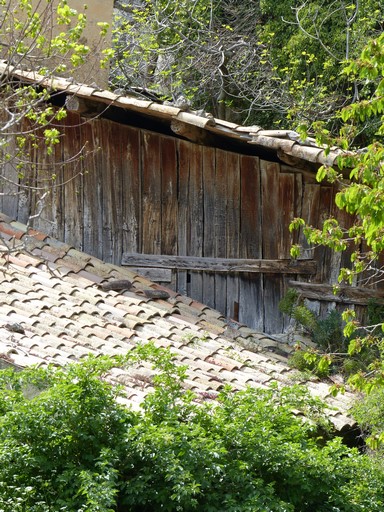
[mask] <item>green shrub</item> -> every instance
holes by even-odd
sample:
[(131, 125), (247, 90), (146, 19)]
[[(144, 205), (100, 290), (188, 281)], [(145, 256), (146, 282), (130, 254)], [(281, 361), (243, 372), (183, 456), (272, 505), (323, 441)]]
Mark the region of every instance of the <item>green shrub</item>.
[(312, 339), (319, 347), (327, 352), (346, 352), (348, 344), (343, 333), (343, 326), (341, 314), (337, 310), (333, 310), (323, 319), (318, 319), (315, 327), (313, 331)]
[[(367, 372), (370, 366), (379, 356), (379, 351), (376, 341), (370, 345), (366, 343), (352, 354), (347, 351), (351, 340), (344, 336), (342, 315), (336, 310), (332, 310), (325, 318), (317, 318), (304, 304), (296, 290), (290, 289), (279, 304), (280, 310), (292, 318), (307, 331), (316, 346), (316, 350), (300, 350), (293, 353), (289, 359), (289, 364), (300, 371), (309, 372), (321, 378), (327, 376), (331, 372), (340, 372), (347, 376), (353, 375), (359, 372)], [(370, 325), (381, 324), (384, 320), (384, 306), (377, 304), (374, 300), (370, 300), (367, 309), (367, 317)], [(353, 335), (358, 336), (361, 332), (357, 330)], [(383, 335), (379, 326), (380, 331), (379, 336)]]
[(384, 389), (376, 387), (368, 394), (362, 395), (359, 400), (357, 400), (353, 408), (353, 414), (363, 431), (364, 437), (368, 438), (368, 445), (374, 448), (379, 448), (382, 457), (384, 450)]
[[(130, 352), (126, 359), (92, 359), (65, 369), (32, 370), (14, 373), (8, 370), (0, 372), (0, 510), (38, 512), (74, 511), (101, 512), (191, 511), (228, 512), (360, 512), (364, 510), (375, 512), (383, 510), (384, 482), (383, 468), (366, 456), (344, 446), (339, 438), (328, 440), (320, 434), (325, 430), (330, 434), (329, 425), (320, 401), (311, 398), (303, 387), (250, 389), (236, 393), (226, 386), (214, 403), (183, 389), (184, 369), (175, 365), (169, 352), (157, 349), (150, 344)], [(156, 365), (155, 391), (146, 398), (142, 411), (135, 412), (116, 403), (116, 391), (102, 377), (110, 367), (137, 362), (142, 357)], [(30, 384), (40, 387), (41, 393), (28, 400), (22, 390)]]
[(303, 349), (299, 347), (290, 355), (288, 360), (288, 364), (292, 367), (304, 373), (308, 373), (315, 376), (320, 378), (324, 378), (328, 376), (330, 372), (331, 361), (329, 360), (327, 365), (327, 359), (324, 359), (321, 354), (315, 351), (311, 350)]
[(369, 299), (367, 307), (367, 325), (377, 325), (376, 329), (370, 334), (377, 336), (381, 338), (383, 337), (383, 331), (381, 327), (384, 322), (384, 305), (378, 303), (373, 299)]

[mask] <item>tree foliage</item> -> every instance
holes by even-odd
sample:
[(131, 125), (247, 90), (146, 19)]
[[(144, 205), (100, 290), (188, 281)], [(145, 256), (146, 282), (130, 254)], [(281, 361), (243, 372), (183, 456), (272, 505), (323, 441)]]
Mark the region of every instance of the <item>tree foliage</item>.
[[(341, 269), (338, 282), (356, 283), (358, 278), (362, 284), (373, 284), (382, 281), (384, 269), (382, 262), (384, 246), (384, 165), (384, 150), (382, 139), (384, 132), (384, 33), (377, 38), (371, 40), (362, 52), (359, 58), (348, 63), (343, 70), (345, 75), (356, 77), (361, 81), (365, 81), (366, 96), (344, 108), (338, 113), (343, 123), (337, 142), (345, 149), (345, 153), (339, 157), (335, 168), (321, 167), (317, 174), (317, 179), (321, 181), (326, 179), (340, 185), (335, 200), (337, 208), (353, 215), (354, 221), (351, 227), (345, 228), (334, 218), (327, 218), (320, 228), (307, 225), (304, 219), (295, 219), (290, 228), (302, 227), (307, 240), (314, 246), (323, 245), (337, 252), (349, 251), (350, 257), (350, 266)], [(383, 338), (377, 329), (384, 326), (382, 319), (361, 328), (355, 319), (355, 311), (347, 310), (342, 314), (346, 325), (344, 331), (346, 336), (351, 339), (348, 351), (350, 356), (372, 347), (378, 355), (366, 370), (354, 374), (349, 380), (353, 385), (368, 392), (377, 387), (382, 387), (384, 383), (384, 351)], [(372, 143), (362, 150), (358, 150), (353, 146), (356, 132), (362, 124), (373, 118), (379, 123)], [(317, 125), (318, 142), (330, 145), (335, 141), (324, 127)], [(297, 255), (298, 247), (292, 247), (292, 254)]]
[[(56, 178), (59, 168), (66, 163), (59, 151), (55, 153), (61, 137), (58, 121), (62, 121), (66, 116), (65, 108), (55, 107), (52, 103), (55, 93), (49, 86), (49, 79), (56, 76), (72, 77), (75, 70), (84, 64), (91, 49), (82, 41), (86, 24), (86, 14), (72, 9), (66, 0), (42, 0), (34, 2), (30, 0), (0, 0), (0, 55), (3, 60), (4, 68), (0, 76), (0, 161), (2, 194), (20, 194), (29, 192), (36, 194), (36, 200), (39, 204), (38, 212), (44, 207), (44, 199), (52, 186), (57, 185)], [(18, 79), (12, 73), (14, 69), (28, 71), (36, 79), (29, 82)], [(106, 24), (100, 23), (100, 38), (105, 34)], [(67, 155), (72, 160), (82, 155)], [(55, 159), (49, 162), (49, 155), (54, 155)], [(35, 158), (35, 153), (39, 153), (39, 158)]]
[(309, 120), (327, 120), (329, 127), (337, 127), (337, 121), (333, 116), (334, 111), (349, 102), (361, 92), (362, 84), (340, 76), (341, 62), (358, 55), (368, 38), (380, 32), (384, 26), (381, 5), (377, 0), (353, 4), (338, 0), (285, 1), (255, 0), (243, 3), (236, 0), (201, 0), (168, 2), (163, 0), (144, 0), (132, 2), (117, 2), (120, 9), (115, 32), (115, 57), (112, 80), (115, 85), (148, 87), (161, 95), (175, 97), (180, 94), (187, 96), (195, 108), (211, 111), (215, 116), (244, 123), (253, 123), (268, 127), (275, 123), (291, 128)]
[[(175, 511), (179, 510), (301, 512), (316, 510), (320, 512), (369, 510), (373, 512), (382, 510), (384, 497), (384, 473), (380, 463), (342, 445), (340, 438), (333, 438), (321, 402), (312, 398), (300, 387), (264, 390), (250, 389), (236, 393), (226, 386), (214, 402), (184, 390), (182, 385), (185, 369), (173, 363), (170, 353), (150, 344), (140, 346), (121, 359), (93, 358), (66, 368), (29, 369), (19, 372), (4, 370), (0, 372), (0, 509), (9, 512), (26, 510), (36, 512), (63, 510), (97, 512), (162, 510)], [(156, 366), (154, 390), (146, 399), (142, 410), (134, 411), (116, 402), (117, 396), (125, 393), (109, 385), (104, 377), (112, 367), (136, 364), (144, 358)], [(308, 422), (293, 414), (293, 410), (306, 416)]]

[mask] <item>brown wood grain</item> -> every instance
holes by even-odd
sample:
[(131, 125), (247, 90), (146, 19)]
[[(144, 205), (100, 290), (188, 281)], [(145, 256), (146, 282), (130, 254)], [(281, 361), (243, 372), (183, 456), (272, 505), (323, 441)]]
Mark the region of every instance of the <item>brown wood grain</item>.
[(240, 234), (239, 257), (246, 258), (261, 258), (261, 235), (262, 226), (261, 211), (260, 168), (259, 159), (254, 157), (246, 156), (240, 156), (240, 182), (241, 186), (240, 209)]
[(122, 245), (123, 251), (133, 251), (138, 252), (142, 250), (142, 182), (141, 143), (142, 143), (140, 131), (134, 129), (130, 127), (124, 127), (123, 134), (124, 142), (121, 148), (121, 161), (122, 187), (121, 191), (122, 203)]
[(332, 285), (319, 283), (308, 283), (304, 282), (290, 281), (289, 284), (300, 292), (304, 297), (321, 301), (342, 303), (349, 304), (366, 305), (371, 298), (383, 305), (384, 301), (384, 294), (383, 290), (376, 290), (371, 288), (367, 288), (347, 286), (340, 286), (335, 294)]
[[(83, 237), (83, 245), (84, 251), (89, 253), (98, 257), (102, 257), (102, 217), (101, 213), (102, 197), (102, 188), (100, 170), (100, 141), (98, 137), (98, 127), (86, 122), (82, 127), (82, 135), (84, 139), (89, 141), (88, 148), (88, 152), (85, 157), (83, 166), (84, 170), (83, 181), (83, 224), (84, 228)], [(65, 205), (63, 205), (63, 213), (65, 213)], [(63, 196), (66, 191), (63, 190)]]
[(161, 254), (177, 255), (178, 221), (178, 178), (177, 155), (176, 140), (169, 137), (164, 137), (161, 143), (161, 235)]
[[(302, 169), (263, 160), (255, 156), (239, 154), (110, 121), (104, 118), (86, 119), (71, 111), (63, 122), (63, 137), (55, 151), (57, 160), (74, 156), (86, 143), (88, 152), (79, 163), (74, 160), (57, 172), (57, 184), (52, 189), (43, 214), (34, 221), (34, 226), (108, 262), (120, 263), (121, 256), (134, 253), (154, 255), (159, 259), (158, 263), (151, 262), (151, 269), (160, 269), (157, 279), (175, 289), (220, 310), (224, 315), (238, 317), (240, 321), (260, 330), (280, 332), (286, 325), (278, 310), (278, 303), (286, 291), (290, 275), (301, 281), (310, 280), (330, 285), (341, 265), (348, 264), (348, 254), (339, 256), (321, 248), (313, 252), (306, 246), (302, 232), (289, 233), (288, 226), (293, 217), (300, 216), (313, 226), (320, 227), (323, 220), (333, 213), (345, 227), (350, 225), (351, 218), (333, 207), (335, 190), (330, 184), (317, 184), (312, 167)], [(6, 214), (17, 215), (22, 220), (36, 212), (38, 197), (37, 191), (29, 191), (25, 196), (0, 198), (0, 204)], [(305, 250), (296, 265), (289, 260), (289, 250), (292, 242), (303, 243)], [(39, 160), (51, 174), (55, 163), (41, 152), (31, 151), (32, 160)], [(165, 256), (186, 258), (166, 268)], [(6, 177), (15, 178), (9, 165), (4, 171)], [(131, 266), (142, 269), (141, 262)], [(0, 183), (3, 191), (8, 190), (6, 185)], [(62, 189), (58, 184), (68, 182)], [(79, 177), (72, 179), (79, 170)]]
[(161, 168), (160, 145), (160, 136), (154, 133), (143, 131), (141, 144), (142, 150), (141, 156), (142, 162), (142, 251), (148, 253), (159, 254), (161, 250)]
[[(188, 255), (188, 241), (190, 229), (189, 222), (189, 186), (190, 172), (188, 142), (184, 141), (178, 141), (178, 175), (179, 179), (178, 204), (178, 255)], [(183, 294), (187, 295), (188, 291), (188, 276), (186, 271), (178, 271), (177, 276), (177, 289)]]
[[(215, 185), (216, 151), (212, 148), (203, 148), (203, 173), (202, 177), (203, 191), (203, 257), (215, 257), (214, 238), (214, 220), (215, 198)], [(215, 279), (214, 274), (205, 272), (202, 277), (202, 302), (212, 307), (215, 307)]]
[[(240, 168), (239, 155), (235, 153), (227, 153), (227, 194), (228, 198), (227, 205), (226, 234), (226, 254), (227, 258), (235, 258), (239, 255), (240, 249), (240, 207), (241, 193)], [(237, 275), (231, 274), (227, 276), (227, 296), (226, 315), (230, 318), (234, 318), (238, 316), (239, 294), (239, 279)]]
[(289, 230), (289, 226), (295, 215), (295, 175), (292, 173), (280, 173), (279, 178), (279, 208), (278, 208), (280, 219), (278, 222), (278, 235), (277, 239), (278, 249), (278, 258), (281, 259), (290, 258), (290, 251), (293, 241), (291, 234)]
[[(76, 247), (83, 247), (83, 232), (84, 228), (83, 215), (83, 182), (82, 175), (79, 174), (81, 162), (77, 159), (73, 160), (73, 155), (80, 155), (82, 147), (82, 140), (81, 136), (82, 120), (77, 116), (73, 115), (68, 121), (64, 129), (63, 138), (67, 141), (62, 147), (63, 162), (72, 161), (73, 163), (63, 166), (63, 181), (65, 184), (62, 188), (63, 207), (64, 213), (63, 219), (64, 223), (64, 237), (67, 243), (74, 245)], [(99, 252), (102, 256), (102, 241), (100, 241)]]
[(159, 255), (136, 253), (123, 253), (122, 260), (122, 265), (135, 265), (152, 267), (153, 266), (186, 270), (215, 272), (218, 273), (263, 273), (278, 274), (282, 273), (293, 274), (315, 274), (317, 266), (316, 261), (302, 260), (297, 261), (289, 259), (282, 260), (252, 259), (220, 258), (212, 258), (189, 256), (179, 256)]
[[(228, 169), (228, 156), (227, 152), (218, 149), (216, 152), (216, 166), (214, 204), (214, 230), (213, 235), (214, 237), (215, 257), (225, 258), (227, 249), (226, 238), (227, 211), (228, 197), (227, 175)], [(215, 308), (224, 313), (227, 311), (227, 277), (215, 274)]]
[[(195, 146), (194, 151), (190, 154), (189, 169), (189, 183), (188, 206), (188, 213), (189, 235), (187, 242), (187, 251), (188, 255), (201, 257), (203, 253), (203, 236), (204, 224), (203, 201), (203, 182), (202, 178), (203, 172), (203, 157), (202, 146)], [(189, 285), (190, 295), (201, 302), (203, 297), (203, 278), (200, 272), (189, 273)]]

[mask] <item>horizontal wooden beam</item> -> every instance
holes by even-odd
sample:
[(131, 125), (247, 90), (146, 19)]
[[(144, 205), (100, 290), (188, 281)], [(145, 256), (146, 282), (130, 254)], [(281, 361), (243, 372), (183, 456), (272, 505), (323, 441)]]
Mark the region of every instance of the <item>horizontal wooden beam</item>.
[(187, 256), (178, 256), (156, 255), (129, 253), (123, 253), (121, 264), (125, 266), (140, 267), (163, 268), (196, 271), (230, 273), (244, 272), (290, 274), (315, 274), (318, 266), (314, 260), (292, 260), (288, 259), (280, 260), (252, 259), (240, 259), (210, 258)]
[(380, 304), (384, 304), (384, 291), (366, 288), (349, 286), (340, 286), (336, 294), (333, 291), (333, 285), (310, 283), (293, 281), (289, 281), (289, 285), (301, 293), (303, 297), (309, 299), (329, 302), (333, 302), (366, 306), (369, 300), (373, 299)]
[(165, 268), (149, 267), (132, 267), (130, 270), (148, 279), (153, 282), (170, 283), (172, 280), (172, 269)]

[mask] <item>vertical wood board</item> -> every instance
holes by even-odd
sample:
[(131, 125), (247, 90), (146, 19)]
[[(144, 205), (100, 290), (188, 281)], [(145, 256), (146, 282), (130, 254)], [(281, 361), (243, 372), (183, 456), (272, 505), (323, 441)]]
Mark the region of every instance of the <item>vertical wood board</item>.
[(83, 193), (83, 243), (84, 251), (100, 258), (102, 257), (102, 238), (103, 234), (102, 217), (102, 201), (103, 203), (101, 173), (100, 146), (99, 129), (100, 122), (96, 120), (82, 124), (82, 139), (88, 141), (88, 152), (84, 160)]
[(175, 139), (169, 138), (164, 138), (161, 142), (161, 176), (162, 174), (161, 189), (162, 226), (161, 239), (161, 254), (172, 255), (177, 255), (178, 219), (178, 171), (177, 162), (176, 143)]
[(142, 230), (142, 235), (143, 239), (142, 246), (143, 253), (160, 254), (161, 250), (161, 165), (160, 153), (161, 147), (160, 141), (161, 139), (159, 135), (151, 132), (142, 132), (142, 152), (141, 156), (142, 160), (142, 206), (143, 212), (142, 221), (143, 225)]
[[(203, 233), (204, 227), (202, 179), (202, 171), (203, 159), (201, 146), (190, 147), (189, 177), (188, 212), (189, 236), (187, 242), (187, 253), (191, 256), (202, 256), (203, 252)], [(202, 301), (203, 293), (203, 280), (201, 272), (191, 272), (189, 277), (190, 283), (190, 295), (198, 301)]]
[[(228, 153), (217, 148), (216, 153), (216, 159), (215, 192), (214, 196), (215, 200), (214, 209), (214, 235), (215, 257), (226, 257), (227, 244), (226, 241), (226, 235), (228, 195), (227, 177), (228, 167)], [(227, 278), (216, 273), (215, 278), (215, 308), (225, 314), (227, 306)]]
[[(226, 232), (226, 258), (239, 258), (240, 248), (240, 159), (238, 154), (234, 153), (228, 153), (227, 158), (227, 194), (228, 198), (227, 205)], [(226, 316), (230, 318), (235, 318), (238, 316), (239, 300), (239, 275), (228, 275), (226, 284), (227, 286), (227, 293)]]
[[(188, 255), (188, 241), (190, 229), (188, 211), (189, 213), (189, 180), (190, 170), (189, 166), (190, 158), (189, 160), (188, 142), (179, 140), (178, 144), (179, 180), (178, 207), (178, 255)], [(177, 287), (179, 292), (186, 295), (188, 294), (188, 277), (186, 271), (178, 271), (177, 276)]]
[(83, 245), (83, 231), (84, 227), (83, 216), (83, 182), (79, 167), (80, 161), (75, 159), (75, 155), (80, 155), (82, 150), (81, 127), (82, 120), (77, 116), (72, 116), (68, 121), (64, 128), (63, 138), (67, 142), (63, 147), (63, 161), (68, 162), (73, 161), (73, 164), (63, 165), (64, 186), (62, 192), (64, 199), (63, 201), (65, 214), (63, 217), (64, 223), (64, 237), (67, 243), (71, 244), (78, 249), (82, 249)]
[(295, 178), (294, 174), (282, 173), (279, 176), (279, 197), (278, 208), (280, 216), (278, 223), (278, 235), (277, 239), (278, 249), (278, 259), (290, 259), (290, 249), (293, 241), (289, 230), (289, 226), (293, 219), (295, 214)]
[(121, 173), (122, 175), (122, 227), (123, 231), (122, 236), (122, 248), (123, 252), (142, 252), (142, 188), (141, 149), (141, 138), (139, 130), (129, 127), (124, 127), (124, 138), (122, 152), (123, 152)]
[[(203, 257), (214, 257), (214, 213), (215, 191), (215, 179), (216, 153), (213, 148), (203, 147), (203, 174), (202, 178), (203, 182)], [(204, 272), (202, 278), (203, 293), (202, 296), (202, 302), (213, 308), (215, 307), (215, 278), (213, 274)]]
[(260, 166), (258, 158), (247, 156), (240, 156), (240, 184), (241, 188), (240, 207), (240, 235), (239, 258), (261, 258), (261, 249), (262, 245), (261, 234), (262, 229), (261, 214)]
[[(240, 231), (239, 254), (239, 258), (261, 258), (262, 252), (262, 247), (261, 194), (260, 162), (258, 158), (247, 156), (240, 156)], [(263, 297), (263, 275), (258, 275), (246, 274), (239, 277), (239, 321), (256, 329), (262, 331), (264, 326), (264, 316), (263, 312), (264, 308)]]

